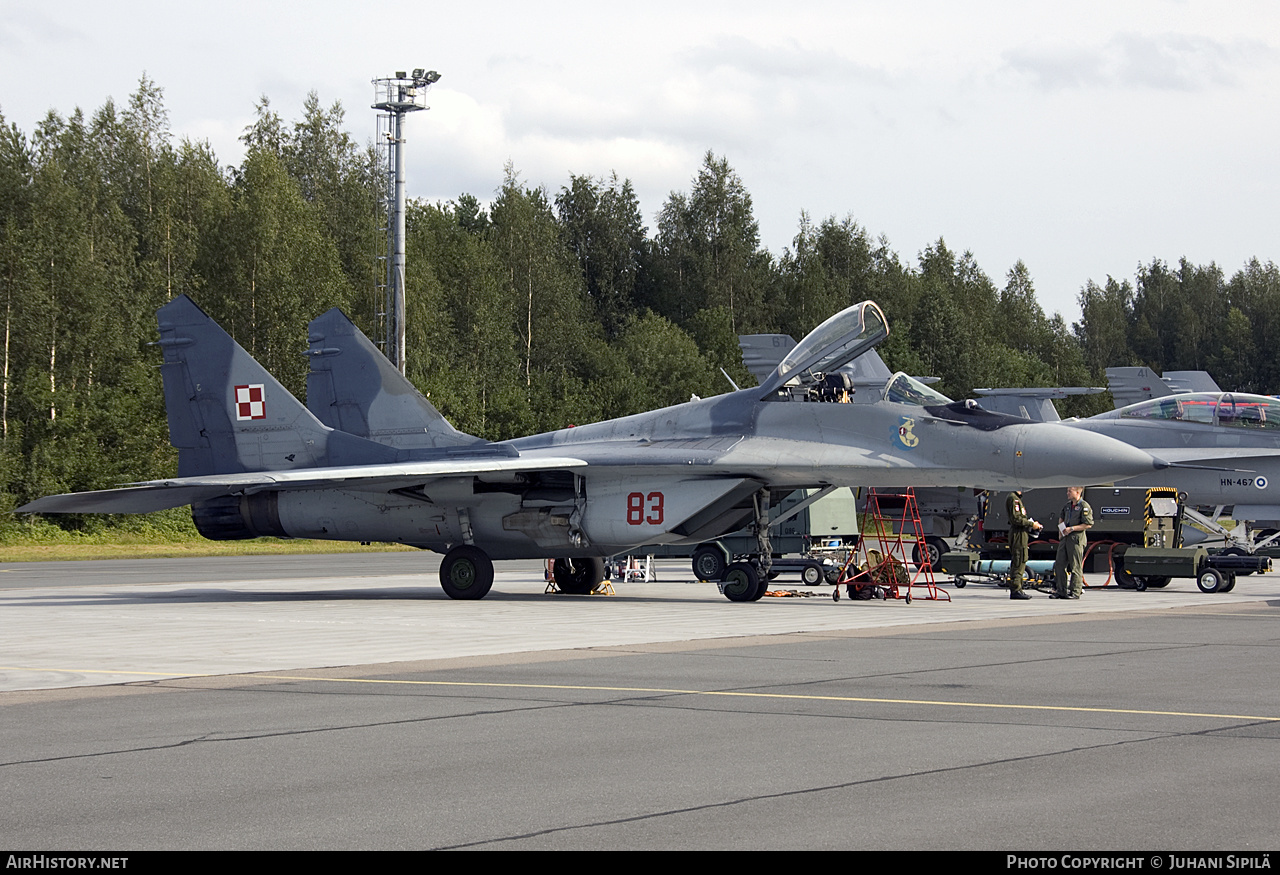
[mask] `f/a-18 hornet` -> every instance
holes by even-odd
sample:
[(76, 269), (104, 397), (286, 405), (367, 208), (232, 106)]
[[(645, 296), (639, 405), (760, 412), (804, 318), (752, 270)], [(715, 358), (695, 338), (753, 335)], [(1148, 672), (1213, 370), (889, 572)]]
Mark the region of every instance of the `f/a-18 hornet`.
[[(887, 322), (876, 304), (864, 301), (829, 318), (795, 346), (760, 385), (645, 413), (503, 442), (491, 442), (455, 431), (340, 313), (313, 322), (309, 392), (312, 414), (185, 295), (158, 309), (164, 389), (171, 443), (179, 451), (178, 476), (107, 490), (44, 497), (18, 510), (45, 513), (142, 513), (190, 504), (197, 529), (208, 539), (275, 537), (396, 542), (444, 553), (439, 580), (452, 599), (481, 599), (493, 584), (493, 559), (554, 558), (557, 581), (566, 592), (588, 592), (603, 576), (603, 558), (649, 544), (703, 542), (755, 521), (762, 536), (759, 564), (768, 570), (767, 525), (770, 494), (842, 486), (956, 486), (1012, 489), (1106, 482), (1147, 472), (1163, 464), (1144, 451), (1100, 435), (987, 412), (969, 402), (933, 406), (906, 393), (870, 404), (825, 403), (829, 375), (888, 336)], [(729, 567), (722, 590), (733, 601), (751, 601), (763, 591), (757, 565), (745, 561)]]
[(982, 407), (1007, 412), (1020, 408), (1041, 421), (1061, 422), (1064, 426), (1111, 437), (1157, 455), (1168, 466), (1116, 484), (1128, 487), (1173, 487), (1185, 494), (1184, 536), (1188, 541), (1217, 540), (1251, 552), (1280, 542), (1280, 499), (1270, 487), (1280, 483), (1280, 398), (1252, 394), (1223, 392), (1204, 371), (1166, 372), (1162, 378), (1144, 367), (1107, 368), (1108, 383), (1117, 401), (1117, 409), (1083, 419), (1060, 420), (1050, 399), (1079, 389), (980, 389)]

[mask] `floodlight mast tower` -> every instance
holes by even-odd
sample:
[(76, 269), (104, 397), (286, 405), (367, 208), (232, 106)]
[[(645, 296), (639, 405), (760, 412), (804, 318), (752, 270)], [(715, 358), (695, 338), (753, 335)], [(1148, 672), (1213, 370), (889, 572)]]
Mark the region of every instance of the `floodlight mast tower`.
[(384, 207), (387, 223), (386, 233), (385, 308), (383, 315), (385, 332), (384, 353), (402, 374), (406, 372), (405, 334), (405, 167), (403, 125), (407, 113), (430, 108), (425, 103), (426, 90), (440, 78), (439, 72), (416, 68), (411, 76), (402, 71), (396, 72), (394, 77), (371, 80), (375, 87), (375, 102), (371, 107), (379, 111), (377, 144), (379, 152), (385, 153), (385, 172), (386, 180)]

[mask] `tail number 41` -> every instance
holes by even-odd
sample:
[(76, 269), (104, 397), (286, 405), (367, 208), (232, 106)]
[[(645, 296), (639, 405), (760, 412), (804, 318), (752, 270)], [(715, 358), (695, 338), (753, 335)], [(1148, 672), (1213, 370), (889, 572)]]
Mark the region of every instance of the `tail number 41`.
[(653, 492), (646, 494), (634, 491), (627, 496), (627, 522), (631, 525), (641, 525), (646, 523), (652, 525), (659, 525), (663, 523), (664, 517), (664, 496), (662, 492)]

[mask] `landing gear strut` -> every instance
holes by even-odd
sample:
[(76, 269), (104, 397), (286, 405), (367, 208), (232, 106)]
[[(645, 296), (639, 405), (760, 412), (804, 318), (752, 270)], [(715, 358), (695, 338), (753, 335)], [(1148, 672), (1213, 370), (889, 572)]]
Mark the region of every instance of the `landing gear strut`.
[[(766, 488), (758, 491), (753, 497), (755, 520), (751, 527), (757, 539), (757, 553), (750, 562), (734, 562), (724, 570), (721, 591), (729, 600), (742, 602), (759, 600), (767, 590), (772, 560), (771, 545), (769, 532), (770, 491)], [(695, 564), (698, 557), (695, 553)]]

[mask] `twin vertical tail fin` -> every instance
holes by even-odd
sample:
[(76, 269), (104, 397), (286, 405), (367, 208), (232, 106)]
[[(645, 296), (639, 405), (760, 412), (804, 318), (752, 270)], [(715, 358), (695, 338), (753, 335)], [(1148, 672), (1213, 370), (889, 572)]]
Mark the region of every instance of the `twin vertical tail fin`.
[(396, 368), (341, 310), (334, 308), (313, 320), (309, 326), (311, 368), (307, 383), (307, 406), (320, 422), (329, 427), (404, 451), (446, 451), (463, 447), (476, 450), (486, 445), (487, 441), (455, 430), (439, 412)]
[(171, 444), (179, 450), (179, 477), (391, 462), (398, 456), (390, 448), (327, 428), (194, 302), (184, 295), (172, 300), (157, 311), (163, 357), (162, 373)]

